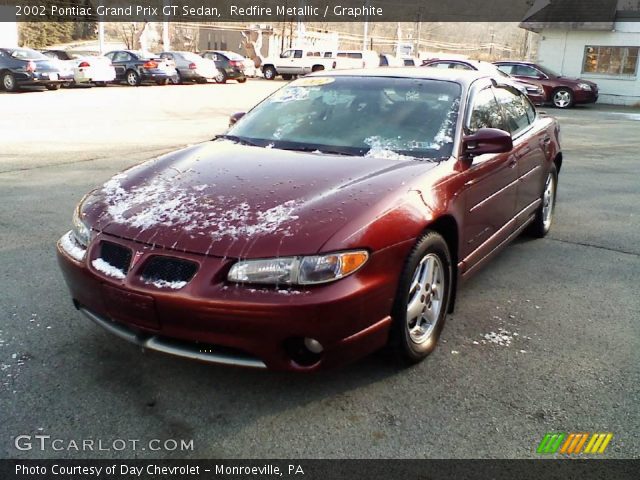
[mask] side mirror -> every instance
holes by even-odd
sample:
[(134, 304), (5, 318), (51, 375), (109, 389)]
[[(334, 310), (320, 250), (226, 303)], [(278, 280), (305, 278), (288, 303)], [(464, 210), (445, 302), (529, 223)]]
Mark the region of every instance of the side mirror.
[(244, 112), (238, 112), (231, 115), (229, 121), (229, 127), (230, 127), (236, 124), (241, 118), (245, 116), (246, 113)]
[(508, 152), (513, 149), (513, 141), (510, 133), (503, 130), (491, 128), (482, 128), (473, 134), (463, 136), (463, 153), (464, 157), (469, 158), (484, 154), (494, 154)]

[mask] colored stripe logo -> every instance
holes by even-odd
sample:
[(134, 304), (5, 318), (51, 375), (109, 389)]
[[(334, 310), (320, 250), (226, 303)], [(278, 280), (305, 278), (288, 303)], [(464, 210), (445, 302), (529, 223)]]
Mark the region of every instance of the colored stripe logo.
[(608, 446), (613, 437), (613, 433), (547, 433), (538, 446), (537, 451), (538, 454), (566, 454), (570, 455), (575, 454), (603, 454)]

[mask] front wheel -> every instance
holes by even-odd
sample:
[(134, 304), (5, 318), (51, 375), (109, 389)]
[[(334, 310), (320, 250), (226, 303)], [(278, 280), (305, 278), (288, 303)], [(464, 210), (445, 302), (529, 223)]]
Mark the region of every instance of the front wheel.
[(2, 76), (2, 85), (5, 90), (9, 92), (13, 92), (17, 90), (17, 83), (14, 76), (11, 72), (5, 72)]
[(393, 328), (389, 343), (403, 362), (411, 364), (421, 361), (433, 351), (443, 328), (451, 296), (453, 268), (449, 248), (443, 237), (436, 232), (429, 231), (419, 239), (406, 261), (400, 281), (393, 309)]
[(140, 85), (141, 81), (140, 75), (134, 70), (128, 70), (126, 73), (125, 77), (127, 85), (132, 86), (136, 86)]
[(555, 107), (565, 109), (563, 108), (568, 108), (572, 106), (574, 101), (573, 93), (570, 89), (566, 88), (559, 88), (554, 92), (553, 97), (553, 103)]
[(269, 80), (273, 80), (276, 78), (277, 74), (275, 68), (271, 66), (268, 66), (263, 69), (263, 75), (265, 79)]
[(532, 236), (539, 238), (545, 237), (550, 231), (554, 218), (556, 197), (558, 177), (556, 166), (553, 164), (547, 176), (541, 198), (541, 203), (529, 228), (528, 231)]
[(60, 89), (62, 85), (60, 84), (48, 84), (47, 83), (46, 88), (51, 91), (58, 90)]
[(214, 78), (215, 82), (219, 84), (223, 84), (226, 83), (227, 79), (227, 75), (226, 74), (224, 71), (220, 70), (216, 75)]
[(237, 79), (237, 82), (243, 84), (241, 83), (245, 83), (247, 81), (246, 77), (242, 77)]
[(179, 71), (177, 70), (176, 69), (176, 74), (170, 78), (171, 83), (175, 85), (179, 85), (183, 83), (182, 77)]
[(170, 80), (171, 79), (160, 79), (162, 80), (157, 80), (156, 83), (159, 86), (165, 86), (169, 84)]

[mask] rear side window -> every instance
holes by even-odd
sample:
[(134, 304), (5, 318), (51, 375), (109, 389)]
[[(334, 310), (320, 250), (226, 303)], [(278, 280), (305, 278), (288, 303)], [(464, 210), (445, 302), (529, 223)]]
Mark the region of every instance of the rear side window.
[(534, 78), (538, 78), (542, 74), (538, 70), (533, 67), (526, 65), (513, 65), (512, 75), (520, 76), (524, 76)]
[(527, 128), (533, 120), (527, 107), (531, 104), (518, 92), (512, 91), (505, 88), (495, 88), (495, 94), (496, 98), (503, 110), (509, 131), (514, 135), (518, 134)]
[(482, 128), (494, 128), (509, 131), (505, 124), (502, 112), (491, 88), (487, 87), (477, 93), (473, 101), (472, 112), (470, 118), (468, 129), (471, 134)]
[(514, 66), (509, 64), (498, 64), (500, 65), (496, 65), (499, 70), (504, 73), (510, 75), (514, 75), (513, 70)]

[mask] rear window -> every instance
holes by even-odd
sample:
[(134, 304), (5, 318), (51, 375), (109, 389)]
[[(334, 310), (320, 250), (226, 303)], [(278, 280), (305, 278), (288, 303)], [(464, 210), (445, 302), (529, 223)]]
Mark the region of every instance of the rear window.
[(14, 58), (26, 60), (40, 60), (47, 59), (47, 57), (41, 53), (34, 50), (28, 49), (22, 49), (13, 49), (9, 51), (9, 55)]

